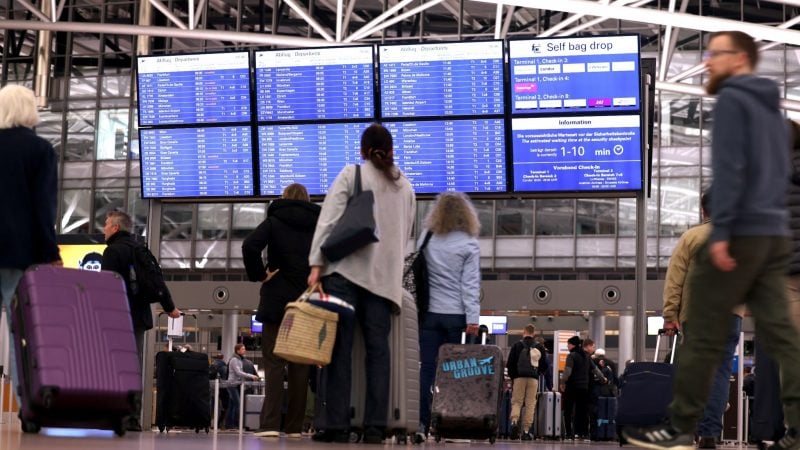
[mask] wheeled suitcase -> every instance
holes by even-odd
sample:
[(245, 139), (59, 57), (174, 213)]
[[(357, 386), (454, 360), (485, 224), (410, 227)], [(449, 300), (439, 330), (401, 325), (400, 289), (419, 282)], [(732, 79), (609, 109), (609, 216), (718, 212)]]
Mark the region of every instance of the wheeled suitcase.
[(138, 357), (124, 280), (116, 273), (78, 270), (40, 264), (29, 269), (25, 272), (12, 303), (11, 324), (17, 364), (21, 380), (19, 393), (22, 400), (20, 415), (23, 431), (35, 433), (42, 427), (68, 427), (113, 429), (120, 436), (124, 435), (130, 415), (139, 409), (142, 389), (141, 364)]
[[(676, 335), (672, 346), (671, 355), (668, 363), (651, 362), (634, 362), (629, 364), (620, 378), (618, 405), (616, 420), (617, 433), (621, 443), (626, 443), (621, 432), (625, 426), (644, 427), (658, 425), (666, 419), (668, 412), (668, 407), (672, 400), (672, 388), (674, 373), (673, 361), (679, 337)], [(659, 349), (664, 330), (659, 330), (655, 352), (654, 362), (658, 360)]]
[[(389, 409), (387, 417), (387, 434), (395, 436), (399, 443), (405, 443), (409, 434), (416, 432), (419, 426), (420, 393), (419, 372), (419, 338), (417, 309), (413, 297), (404, 290), (403, 306), (398, 314), (393, 315), (390, 336), (391, 369), (390, 378)], [(363, 423), (366, 387), (366, 379), (364, 362), (366, 354), (362, 335), (358, 330), (355, 336), (352, 357), (351, 418), (351, 424), (354, 430), (360, 430)]]
[(474, 439), (488, 439), (492, 444), (496, 440), (499, 424), (499, 412), (504, 373), (503, 355), (499, 347), (492, 345), (466, 344), (444, 344), (439, 349), (432, 404), (431, 425), (437, 443), (443, 438)]
[(592, 440), (603, 441), (613, 440), (616, 435), (617, 397), (598, 397), (596, 411), (596, 422), (593, 427), (594, 434), (592, 436)]
[(260, 427), (260, 417), (265, 399), (265, 395), (261, 394), (245, 394), (244, 409), (244, 428), (248, 430), (258, 430)]
[(211, 422), (211, 410), (210, 389), (208, 377), (209, 362), (207, 354), (191, 351), (161, 351), (156, 356), (156, 385), (157, 389), (156, 408), (156, 424), (160, 432), (179, 426), (194, 428), (197, 433), (202, 429), (208, 432)]
[(537, 396), (537, 408), (534, 420), (536, 431), (536, 437), (544, 439), (562, 439), (562, 420), (563, 416), (562, 409), (562, 397), (560, 392), (546, 391), (540, 391)]

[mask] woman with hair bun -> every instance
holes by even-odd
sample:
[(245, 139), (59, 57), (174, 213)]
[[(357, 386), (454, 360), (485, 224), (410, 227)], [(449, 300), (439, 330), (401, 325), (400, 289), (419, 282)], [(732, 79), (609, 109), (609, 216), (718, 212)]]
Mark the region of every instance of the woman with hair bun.
[(392, 309), (402, 307), (402, 274), (407, 245), (410, 239), (415, 217), (415, 199), (411, 184), (395, 165), (393, 159), (393, 140), (388, 130), (379, 124), (372, 124), (363, 132), (361, 140), (361, 157), (365, 161), (360, 167), (362, 189), (372, 191), (374, 195), (374, 215), (379, 241), (370, 244), (335, 262), (327, 260), (321, 251), (321, 247), (342, 215), (355, 186), (356, 165), (346, 166), (339, 174), (327, 192), (313, 238), (309, 260), (311, 271), (308, 280), (310, 286), (322, 281), (323, 290), (352, 304), (356, 310), (354, 318), (340, 314), (331, 362), (323, 372), (323, 382), (328, 386), (325, 410), (326, 428), (314, 436), (314, 440), (326, 442), (348, 442), (350, 426), (351, 360), (355, 326), (357, 321), (363, 335), (366, 349), (366, 386), (355, 387), (366, 390), (366, 403), (364, 411), (364, 442), (378, 444), (382, 442), (386, 430), (389, 395), (390, 359), (389, 339)]

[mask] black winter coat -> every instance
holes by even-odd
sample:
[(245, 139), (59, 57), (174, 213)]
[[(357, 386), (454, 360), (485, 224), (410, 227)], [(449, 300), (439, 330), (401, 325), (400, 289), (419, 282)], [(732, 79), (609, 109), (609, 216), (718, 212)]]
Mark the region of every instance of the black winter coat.
[[(130, 293), (130, 269), (133, 264), (133, 249), (132, 244), (136, 243), (134, 236), (130, 233), (126, 231), (118, 231), (106, 241), (107, 246), (103, 253), (102, 270), (114, 271), (122, 276), (125, 282), (126, 288)], [(147, 330), (153, 328), (153, 319), (150, 304), (132, 299), (129, 294), (128, 299), (134, 328), (138, 330)], [(168, 296), (160, 303), (165, 312), (171, 312), (176, 308), (170, 296)]]
[[(268, 281), (263, 283), (260, 290), (260, 301), (256, 317), (259, 322), (280, 323), (283, 317), (286, 304), (295, 300), (307, 287), (307, 280), (310, 270), (308, 260), (309, 252), (321, 207), (313, 203), (296, 200), (278, 199), (271, 203), (267, 212), (267, 217), (245, 240), (242, 246), (242, 254), (249, 281), (260, 282), (265, 280), (267, 267), (271, 271), (280, 270)], [(267, 249), (267, 266), (263, 262), (262, 251)]]
[(46, 141), (35, 134), (33, 130), (23, 127), (16, 127), (8, 129), (0, 129), (0, 194), (0, 250), (0, 268), (15, 268), (23, 270), (33, 264), (53, 262), (60, 259), (55, 236), (55, 228), (57, 197), (57, 156), (52, 146)]

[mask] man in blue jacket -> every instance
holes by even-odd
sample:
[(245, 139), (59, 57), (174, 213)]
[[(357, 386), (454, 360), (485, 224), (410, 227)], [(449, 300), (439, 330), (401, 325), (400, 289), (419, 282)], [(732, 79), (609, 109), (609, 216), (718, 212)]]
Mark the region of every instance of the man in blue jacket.
[(736, 305), (746, 303), (755, 318), (758, 335), (771, 355), (777, 359), (783, 371), (782, 398), (789, 430), (769, 450), (796, 450), (800, 447), (800, 335), (789, 320), (785, 281), (790, 253), (787, 200), (790, 167), (789, 134), (779, 106), (780, 92), (774, 81), (752, 75), (758, 60), (758, 48), (751, 37), (738, 31), (712, 33), (705, 56), (705, 64), (711, 77), (705, 89), (711, 95), (719, 94), (714, 114), (712, 141), (711, 235), (694, 257), (694, 270), (689, 274), (688, 285), (697, 300), (688, 303), (684, 343), (678, 356), (669, 423), (645, 429), (630, 429), (623, 432), (628, 441), (640, 447), (655, 449), (690, 450), (694, 448), (693, 433), (707, 403), (712, 375), (721, 361), (730, 324), (729, 316)]

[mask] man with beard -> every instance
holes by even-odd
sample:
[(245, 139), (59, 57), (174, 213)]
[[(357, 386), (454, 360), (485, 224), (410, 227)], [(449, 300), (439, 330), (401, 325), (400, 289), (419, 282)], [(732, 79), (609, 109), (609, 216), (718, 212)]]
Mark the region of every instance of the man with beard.
[(629, 442), (641, 447), (655, 449), (692, 450), (694, 446), (692, 434), (707, 402), (713, 373), (722, 359), (731, 311), (739, 304), (746, 303), (756, 320), (757, 335), (782, 368), (782, 397), (788, 429), (784, 437), (771, 446), (770, 450), (800, 450), (800, 359), (800, 336), (788, 317), (785, 277), (790, 253), (787, 202), (786, 196), (790, 174), (788, 129), (779, 107), (779, 91), (775, 82), (752, 75), (758, 60), (758, 51), (752, 37), (737, 31), (712, 33), (705, 56), (705, 64), (711, 77), (707, 87), (708, 94), (718, 94), (712, 133), (711, 235), (694, 257), (694, 267), (687, 282), (695, 300), (688, 303), (684, 343), (679, 353), (668, 423), (641, 429), (627, 429), (622, 432)]

